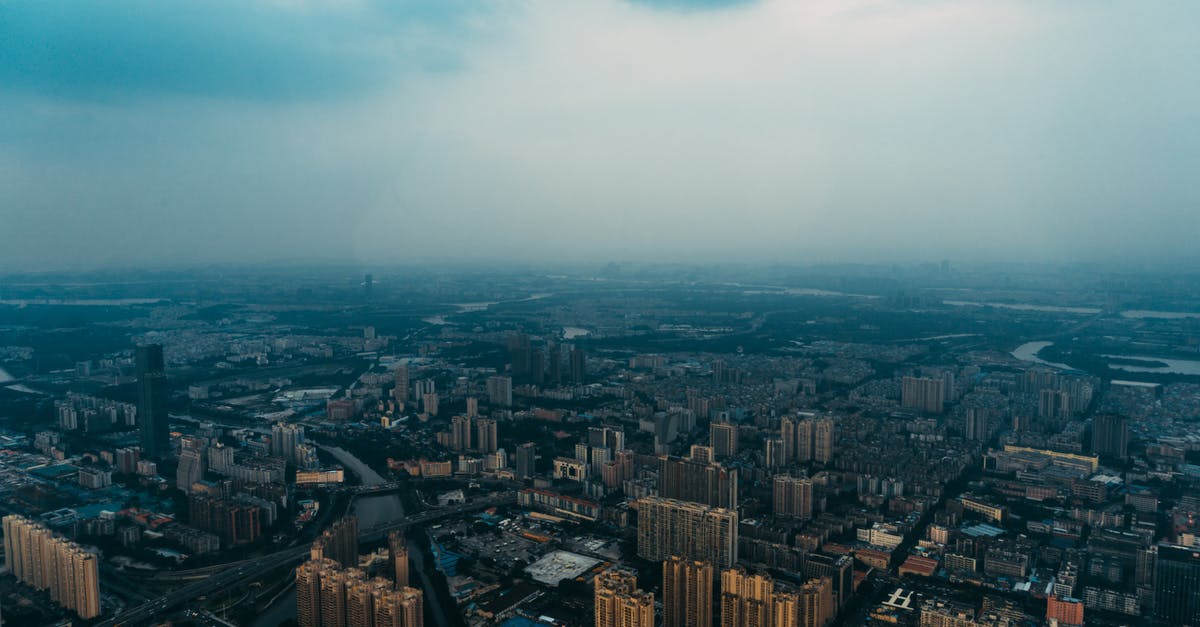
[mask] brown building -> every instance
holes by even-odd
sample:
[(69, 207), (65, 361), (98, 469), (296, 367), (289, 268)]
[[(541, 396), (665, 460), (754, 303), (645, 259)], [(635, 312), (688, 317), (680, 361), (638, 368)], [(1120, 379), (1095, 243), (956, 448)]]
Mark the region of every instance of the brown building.
[(663, 562), (663, 580), (662, 595), (664, 627), (712, 627), (712, 606), (715, 569), (711, 563), (672, 556)]

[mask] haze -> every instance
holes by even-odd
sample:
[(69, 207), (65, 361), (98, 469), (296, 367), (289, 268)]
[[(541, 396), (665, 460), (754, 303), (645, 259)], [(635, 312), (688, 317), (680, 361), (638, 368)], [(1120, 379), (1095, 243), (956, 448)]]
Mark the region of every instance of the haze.
[(1147, 260), (1170, 264), (1189, 259), (1200, 224), (1200, 159), (1199, 6), (1191, 2), (1130, 3), (812, 0), (630, 2), (603, 0), (374, 2), (364, 1), (193, 2), (32, 0), (0, 6), (0, 267), (26, 271), (120, 265), (311, 259), (399, 262), (411, 260), (761, 260), (791, 262), (918, 260)]

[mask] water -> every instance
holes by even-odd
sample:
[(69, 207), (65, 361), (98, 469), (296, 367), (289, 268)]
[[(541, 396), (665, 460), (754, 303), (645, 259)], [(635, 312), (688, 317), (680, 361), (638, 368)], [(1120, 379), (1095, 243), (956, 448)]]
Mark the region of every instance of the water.
[(1149, 318), (1158, 319), (1176, 319), (1195, 318), (1200, 317), (1200, 313), (1163, 311), (1145, 310), (1130, 310), (1121, 312), (1121, 317), (1136, 319), (1145, 319)]
[(1040, 305), (1028, 303), (1008, 303), (950, 300), (944, 300), (942, 304), (956, 306), (990, 307), (1023, 311), (1033, 311), (1053, 313), (1065, 313), (1085, 315), (1092, 315), (1099, 314), (1102, 310), (1098, 308)]
[(15, 380), (15, 377), (14, 377), (4, 369), (0, 367), (0, 384)]
[(1178, 374), (1194, 376), (1200, 376), (1200, 361), (1164, 358), (1138, 355), (1117, 355), (1107, 354), (1101, 356), (1107, 358), (1118, 358), (1160, 362), (1167, 365), (1163, 366), (1150, 367), (1112, 363), (1107, 364), (1112, 369), (1138, 373), (1173, 374)]
[(571, 326), (563, 327), (563, 335), (564, 339), (569, 340), (590, 335), (591, 335), (591, 331), (584, 328)]
[(1040, 351), (1049, 346), (1053, 345), (1053, 342), (1045, 341), (1027, 342), (1012, 351), (1012, 356), (1020, 360), (1024, 361), (1057, 368), (1071, 370), (1071, 366), (1064, 364), (1046, 361), (1037, 356)]

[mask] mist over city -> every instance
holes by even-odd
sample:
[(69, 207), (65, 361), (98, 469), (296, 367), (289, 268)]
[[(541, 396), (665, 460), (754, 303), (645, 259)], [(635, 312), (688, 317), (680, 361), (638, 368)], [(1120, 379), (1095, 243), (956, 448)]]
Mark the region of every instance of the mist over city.
[(0, 4), (0, 625), (100, 627), (1034, 627), (1200, 626), (1200, 186), (1200, 81), (1200, 7), (1185, 2), (1119, 3), (915, 0), (263, 0), (259, 2), (20, 0)]

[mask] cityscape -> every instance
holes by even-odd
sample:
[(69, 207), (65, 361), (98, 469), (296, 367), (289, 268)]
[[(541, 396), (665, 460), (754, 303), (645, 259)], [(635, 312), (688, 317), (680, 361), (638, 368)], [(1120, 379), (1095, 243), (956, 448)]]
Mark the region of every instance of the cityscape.
[(931, 0), (1, 0), (0, 21), (0, 627), (1200, 627), (1200, 3)]
[(970, 267), (943, 262), (914, 267), (712, 268), (624, 265), (550, 275), (520, 269), (449, 273), (329, 269), (212, 276), (165, 273), (127, 281), (69, 276), (38, 282), (6, 282), (0, 312), (4, 366), (0, 426), (6, 576), (0, 580), (3, 617), (8, 625), (601, 625), (1188, 625), (1200, 610), (1200, 368), (1200, 296), (1169, 276), (1111, 274), (1038, 268)]

